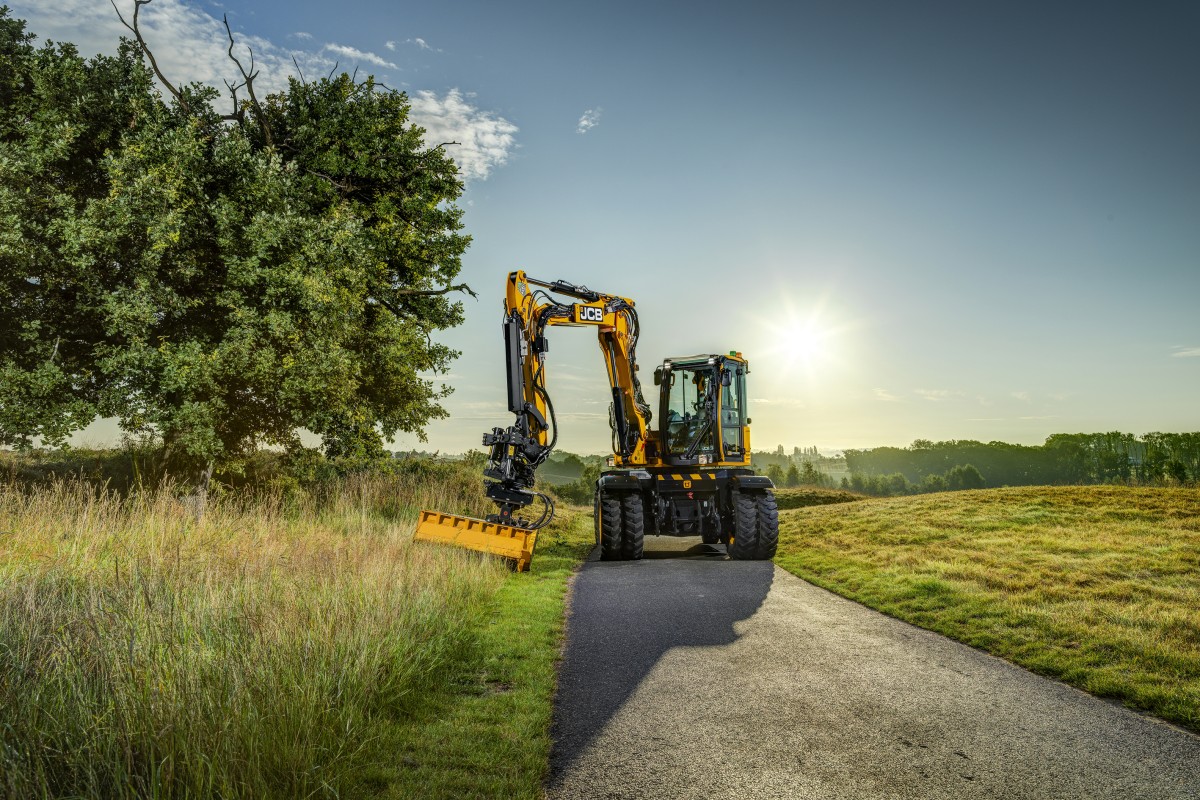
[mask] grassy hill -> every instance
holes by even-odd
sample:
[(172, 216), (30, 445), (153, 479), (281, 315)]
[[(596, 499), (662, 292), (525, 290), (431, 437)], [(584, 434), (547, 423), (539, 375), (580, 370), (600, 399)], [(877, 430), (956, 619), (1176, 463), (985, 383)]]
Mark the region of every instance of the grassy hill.
[(864, 495), (846, 490), (807, 486), (788, 488), (777, 488), (774, 493), (779, 509), (785, 510), (860, 501), (868, 498)]
[(1200, 490), (1109, 487), (1024, 487), (891, 498), (782, 512), (778, 564), (801, 577), (901, 619), (944, 634), (1100, 696), (1110, 697), (1200, 731)]

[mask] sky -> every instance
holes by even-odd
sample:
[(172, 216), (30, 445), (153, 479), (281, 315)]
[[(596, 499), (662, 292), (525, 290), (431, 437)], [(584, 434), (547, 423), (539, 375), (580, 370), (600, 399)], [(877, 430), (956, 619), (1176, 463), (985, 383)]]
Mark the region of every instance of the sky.
[[(456, 390), (445, 405), (451, 417), (428, 426), (428, 443), (402, 434), (394, 446), (455, 453), (479, 447), (482, 431), (507, 424), (500, 320), (506, 275), (516, 269), (632, 298), (644, 328), (637, 352), (645, 375), (666, 356), (737, 350), (748, 356), (753, 448), (817, 446), (825, 451), (953, 438), (1037, 444), (1055, 432), (1200, 430), (1200, 53), (1200, 6), (1193, 3), (726, 2), (473, 2), (444, 3), (156, 0), (141, 11), (145, 35), (169, 78), (215, 83), (232, 72), (223, 48), (222, 14), (262, 67), (261, 84), (282, 85), (298, 65), (309, 76), (354, 68), (408, 94), (430, 144), (448, 141), (468, 185), (461, 202), (472, 241), (461, 275), (480, 296), (465, 299), (467, 321), (439, 338), (463, 353), (442, 381)], [(547, 380), (561, 424), (559, 448), (580, 453), (608, 452), (607, 389), (600, 353), (587, 328), (552, 330)], [(76, 43), (84, 54), (115, 51), (122, 29), (108, 0), (5, 0), (36, 35)]]

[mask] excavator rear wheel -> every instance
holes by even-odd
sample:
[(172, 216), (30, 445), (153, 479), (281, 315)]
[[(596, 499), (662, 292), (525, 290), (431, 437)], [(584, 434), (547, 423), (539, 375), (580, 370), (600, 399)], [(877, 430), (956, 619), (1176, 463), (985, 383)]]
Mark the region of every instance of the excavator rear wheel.
[(644, 545), (644, 516), (641, 496), (630, 492), (621, 498), (621, 508), (623, 517), (621, 547), (621, 557), (626, 560), (638, 560), (642, 558)]
[(728, 546), (728, 554), (732, 560), (752, 560), (758, 558), (758, 506), (755, 496), (736, 491), (732, 495), (733, 540)]
[(622, 503), (620, 498), (607, 495), (597, 490), (594, 501), (595, 528), (597, 543), (600, 548), (600, 560), (618, 560), (622, 558)]

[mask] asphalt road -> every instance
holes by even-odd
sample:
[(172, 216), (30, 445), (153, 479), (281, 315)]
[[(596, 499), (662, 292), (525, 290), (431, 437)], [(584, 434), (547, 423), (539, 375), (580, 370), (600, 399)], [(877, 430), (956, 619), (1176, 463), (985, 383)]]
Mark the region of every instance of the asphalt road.
[(573, 583), (566, 647), (555, 710), (549, 798), (1155, 798), (1200, 798), (1200, 737), (1032, 674), (986, 654), (890, 618), (815, 587), (767, 563), (726, 561), (722, 548), (667, 537), (648, 540), (646, 561), (585, 564)]

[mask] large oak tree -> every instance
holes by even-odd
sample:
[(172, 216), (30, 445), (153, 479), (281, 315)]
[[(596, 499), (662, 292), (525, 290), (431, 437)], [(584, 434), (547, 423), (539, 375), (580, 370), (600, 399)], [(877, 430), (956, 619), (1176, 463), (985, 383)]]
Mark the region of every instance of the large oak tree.
[(161, 74), (138, 30), (114, 58), (81, 59), (70, 45), (33, 47), (22, 23), (0, 10), (0, 382), (0, 441), (21, 445), (38, 436), (53, 444), (99, 415), (114, 416), (125, 429), (160, 436), (173, 463), (206, 473), (266, 443), (298, 448), (301, 428), (317, 433), (334, 455), (380, 452), (383, 438), (402, 431), (419, 433), (430, 419), (445, 415), (438, 402), (448, 390), (420, 375), (446, 369), (456, 353), (433, 340), (437, 331), (462, 322), (462, 305), (452, 297), (466, 246), (457, 199), (464, 188), (452, 159), (410, 121), (407, 95), (343, 74), (312, 81), (290, 80), (286, 91), (259, 98), (252, 67), (234, 93), (229, 114), (217, 111), (217, 91), (197, 84), (180, 85)]

